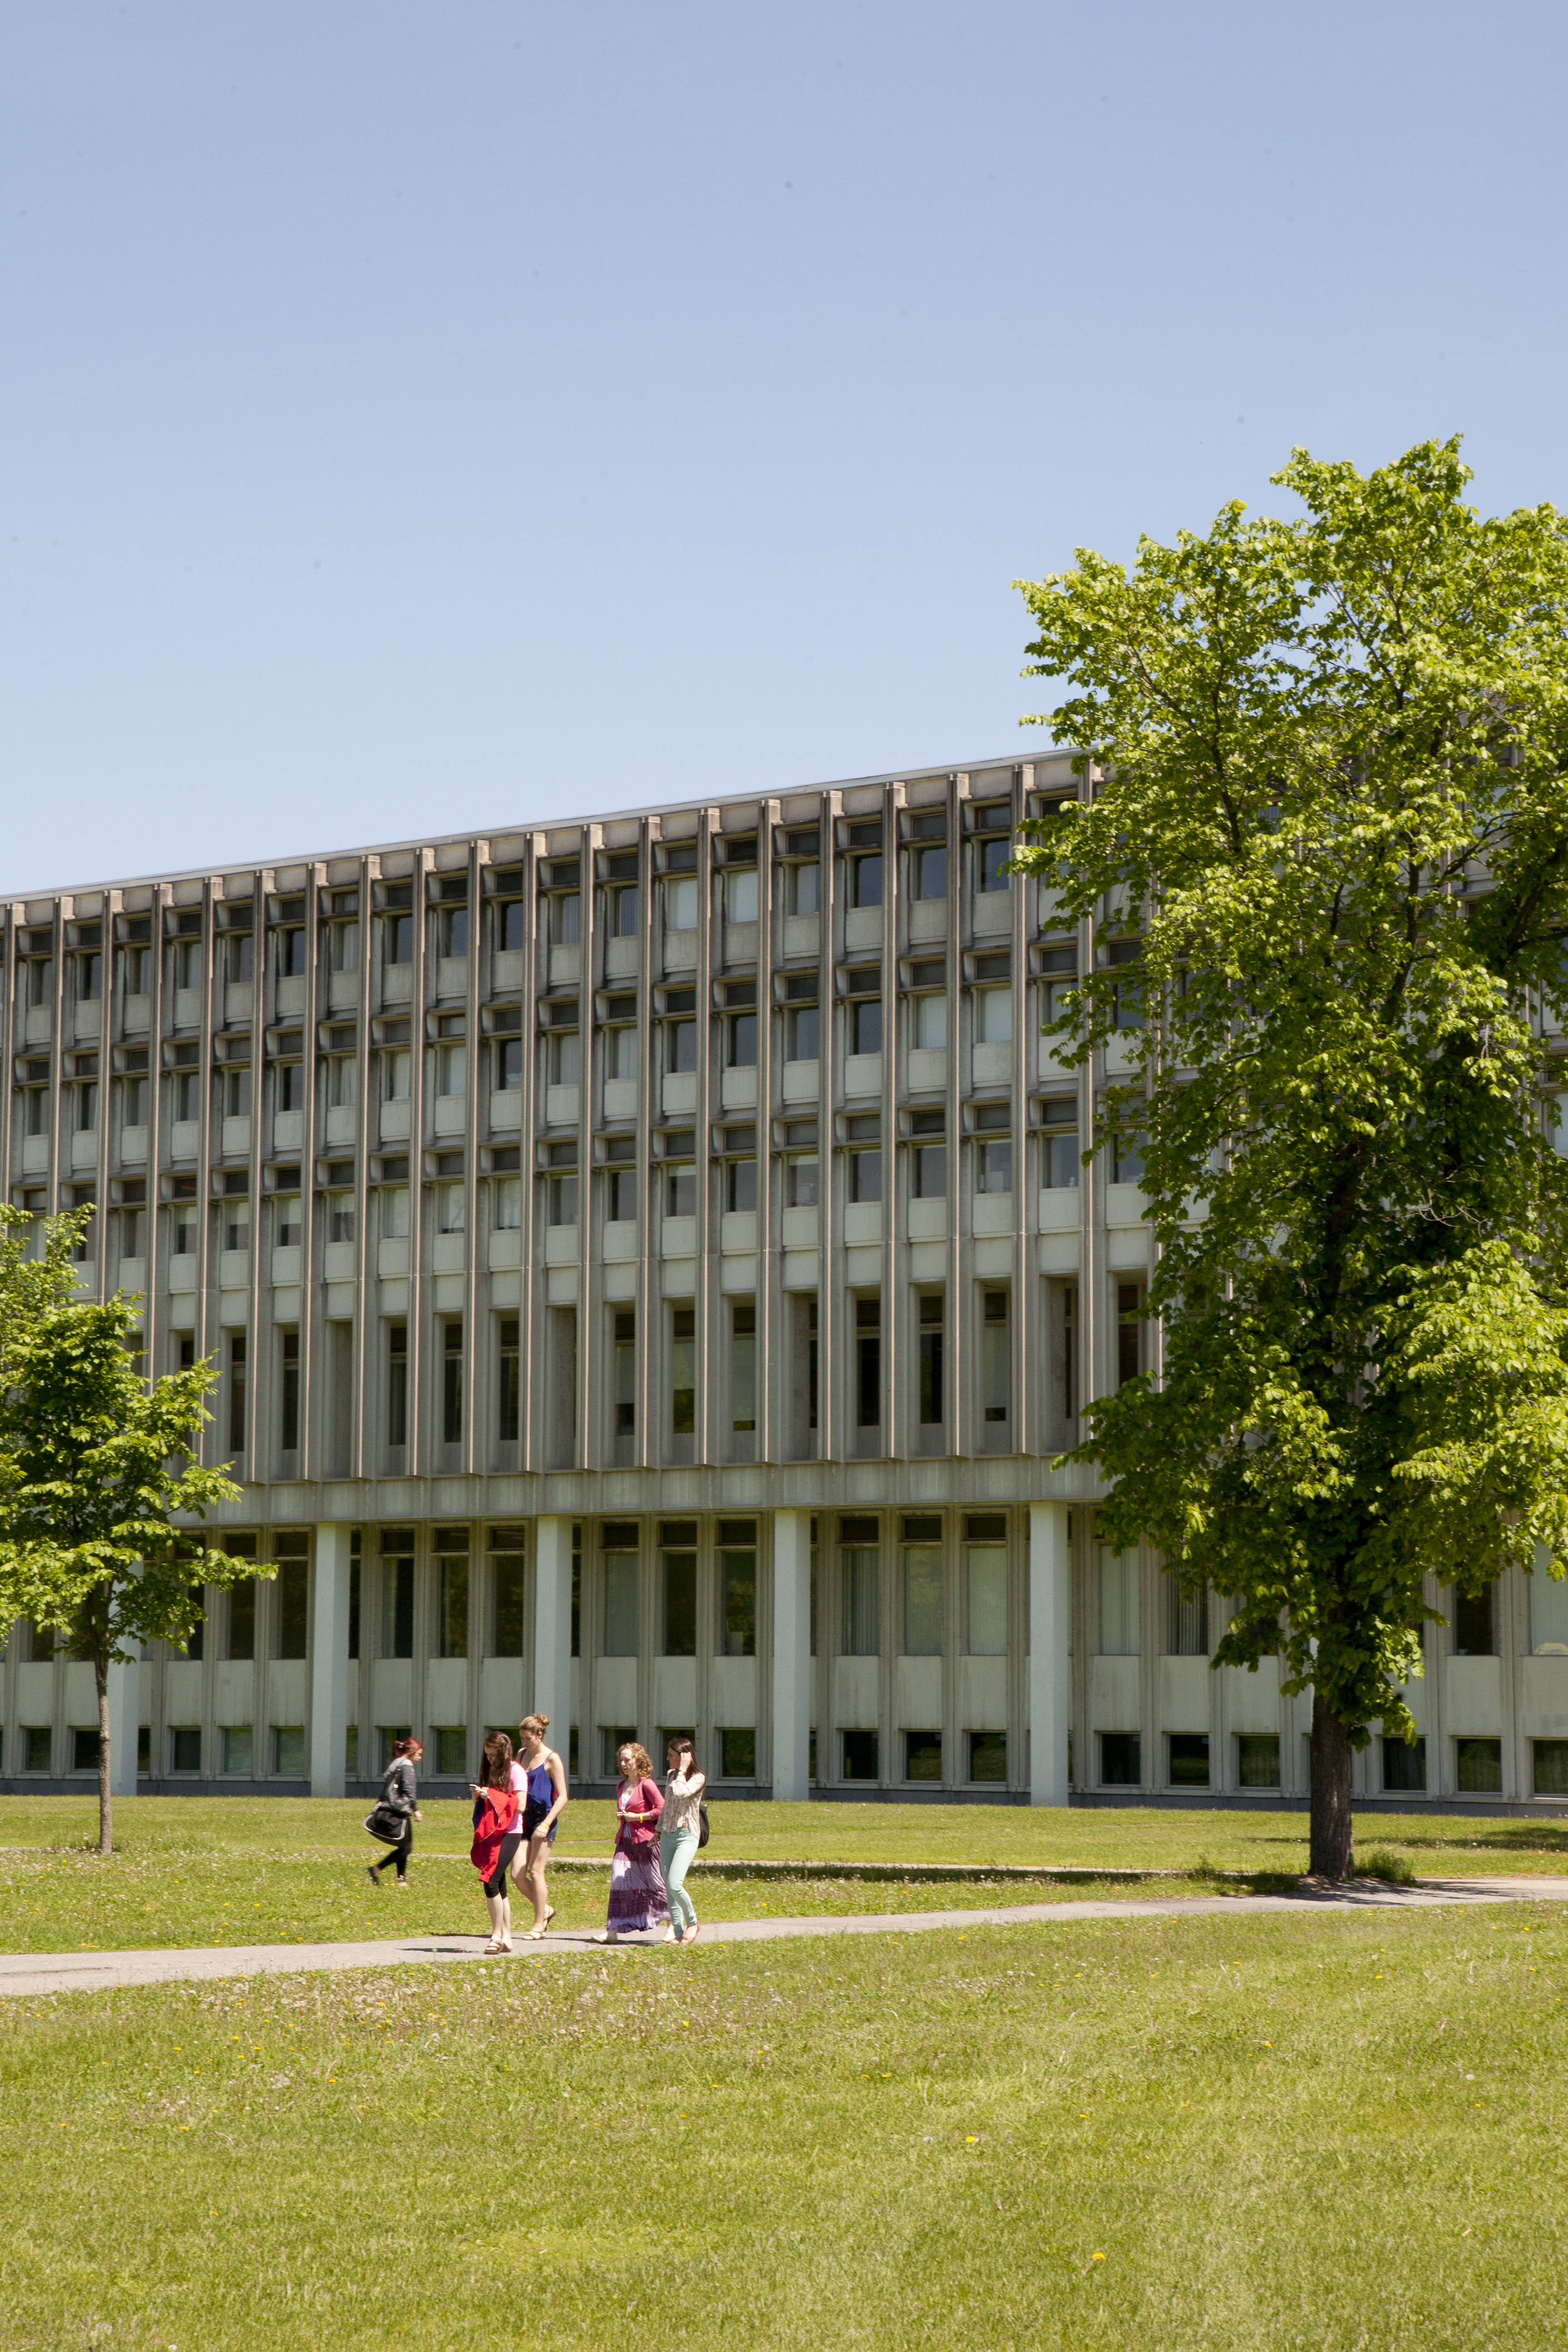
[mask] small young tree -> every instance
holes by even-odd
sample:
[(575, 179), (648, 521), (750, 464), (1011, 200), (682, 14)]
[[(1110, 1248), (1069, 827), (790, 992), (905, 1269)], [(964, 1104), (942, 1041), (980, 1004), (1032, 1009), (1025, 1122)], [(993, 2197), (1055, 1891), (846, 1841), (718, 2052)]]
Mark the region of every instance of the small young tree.
[(99, 1307), (76, 1298), (71, 1260), (91, 1211), (47, 1221), (41, 1255), (28, 1253), (29, 1217), (0, 1206), (0, 1625), (22, 1617), (65, 1633), (73, 1654), (94, 1666), (99, 1721), (99, 1853), (113, 1850), (109, 1667), (145, 1639), (186, 1640), (202, 1615), (201, 1587), (270, 1572), (206, 1548), (199, 1534), (176, 1524), (240, 1493), (223, 1470), (203, 1468), (193, 1457), (214, 1372), (207, 1361), (146, 1385), (132, 1360), (133, 1307), (120, 1296)]
[(1087, 1406), (1080, 1459), (1103, 1470), (1108, 1541), (1151, 1540), (1183, 1589), (1236, 1596), (1216, 1666), (1282, 1657), (1285, 1691), (1312, 1690), (1311, 1867), (1331, 1880), (1353, 1871), (1350, 1760), (1375, 1725), (1414, 1738), (1402, 1688), (1422, 1667), (1423, 1573), (1473, 1593), (1511, 1564), (1568, 1566), (1568, 1168), (1549, 1139), (1563, 1044), (1549, 1015), (1568, 995), (1568, 525), (1550, 506), (1484, 520), (1461, 501), (1468, 477), (1454, 444), (1423, 446), (1370, 477), (1297, 453), (1277, 478), (1303, 501), (1303, 519), (1247, 521), (1229, 505), (1206, 536), (1143, 543), (1131, 571), (1081, 551), (1073, 572), (1020, 585), (1040, 628), (1030, 673), (1064, 677), (1075, 690), (1049, 720), (1058, 740), (1086, 747), (1082, 796), (1017, 858), (1057, 890), (1064, 919), (1090, 923), (1096, 951), (1052, 1034), (1058, 1053), (1082, 1063), (1115, 1039), (1125, 1077), (1103, 1094), (1095, 1144), (1115, 1129), (1138, 1135), (1158, 1258), (1147, 1301), (1160, 1357), (1150, 1373)]

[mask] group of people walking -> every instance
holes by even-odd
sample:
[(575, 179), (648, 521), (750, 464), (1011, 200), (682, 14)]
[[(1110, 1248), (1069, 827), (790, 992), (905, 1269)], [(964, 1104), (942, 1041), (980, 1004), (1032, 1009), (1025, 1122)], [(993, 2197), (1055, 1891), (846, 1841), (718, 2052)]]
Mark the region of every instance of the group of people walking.
[[(664, 1943), (690, 1943), (701, 1930), (685, 1880), (702, 1839), (706, 1777), (697, 1768), (692, 1742), (681, 1736), (668, 1743), (664, 1787), (653, 1780), (652, 1759), (639, 1743), (627, 1743), (618, 1751), (617, 1827), (606, 1923), (596, 1939), (613, 1944), (623, 1934), (664, 1928)], [(470, 1858), (480, 1875), (491, 1919), (487, 1956), (513, 1950), (511, 1886), (515, 1884), (531, 1898), (534, 1920), (522, 1940), (542, 1939), (555, 1914), (547, 1885), (547, 1860), (569, 1792), (560, 1755), (547, 1745), (549, 1717), (536, 1713), (521, 1723), (517, 1748), (505, 1732), (492, 1732), (484, 1743), (480, 1780), (471, 1784), (474, 1833)], [(367, 1827), (391, 1848), (381, 1862), (367, 1866), (372, 1885), (394, 1864), (400, 1889), (406, 1886), (413, 1823), (421, 1819), (416, 1780), (423, 1746), (411, 1735), (399, 1740)]]

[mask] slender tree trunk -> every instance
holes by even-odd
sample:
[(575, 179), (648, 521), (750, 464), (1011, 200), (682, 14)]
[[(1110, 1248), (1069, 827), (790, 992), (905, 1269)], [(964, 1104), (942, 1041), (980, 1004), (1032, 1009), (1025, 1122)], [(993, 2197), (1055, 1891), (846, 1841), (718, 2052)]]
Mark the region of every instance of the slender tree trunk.
[(99, 1853), (104, 1857), (112, 1853), (112, 1801), (110, 1706), (107, 1661), (100, 1654), (94, 1660), (99, 1731)]
[(1337, 1884), (1354, 1874), (1353, 1822), (1351, 1802), (1351, 1749), (1347, 1726), (1333, 1715), (1322, 1693), (1314, 1690), (1311, 1739), (1310, 1874)]

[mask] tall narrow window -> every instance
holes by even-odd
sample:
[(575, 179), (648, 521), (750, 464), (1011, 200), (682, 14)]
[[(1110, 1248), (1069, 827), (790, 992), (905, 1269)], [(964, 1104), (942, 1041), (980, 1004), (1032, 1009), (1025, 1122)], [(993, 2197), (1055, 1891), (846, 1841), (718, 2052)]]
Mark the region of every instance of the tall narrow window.
[(880, 1297), (857, 1298), (855, 1323), (857, 1426), (865, 1428), (881, 1425), (881, 1357)]
[(940, 1517), (936, 1515), (909, 1515), (904, 1518), (904, 1654), (912, 1656), (939, 1656), (943, 1649), (944, 1585)]
[(388, 1325), (387, 1444), (391, 1446), (403, 1448), (407, 1440), (408, 1369), (407, 1324), (399, 1322)]
[(876, 1655), (880, 1648), (880, 1570), (879, 1526), (874, 1517), (845, 1516), (840, 1520), (841, 1616), (841, 1648), (844, 1655)]
[(281, 1389), (280, 1443), (283, 1451), (292, 1453), (298, 1449), (299, 1435), (299, 1333), (296, 1330), (281, 1333)]
[(603, 1603), (601, 1655), (635, 1657), (638, 1652), (638, 1580), (637, 1529), (634, 1523), (606, 1523), (603, 1531)]
[(274, 1555), (278, 1564), (275, 1587), (274, 1614), (276, 1654), (279, 1659), (304, 1659), (308, 1654), (308, 1536), (301, 1532), (279, 1533), (274, 1539)]
[(499, 1323), (498, 1437), (501, 1443), (516, 1442), (519, 1430), (520, 1371), (519, 1323), (517, 1318), (505, 1318)]
[(245, 1334), (234, 1333), (229, 1341), (229, 1382), (228, 1442), (231, 1452), (236, 1453), (244, 1451), (246, 1438), (246, 1341)]
[(444, 1444), (460, 1444), (463, 1434), (463, 1345), (464, 1327), (460, 1318), (444, 1323), (443, 1334), (442, 1428)]
[(676, 1436), (695, 1433), (695, 1310), (677, 1308), (672, 1314), (671, 1391), (672, 1431)]
[(1076, 1416), (1078, 1328), (1078, 1296), (1076, 1283), (1062, 1286), (1062, 1343), (1061, 1394), (1063, 1419), (1071, 1422)]
[(736, 1299), (731, 1309), (731, 1348), (729, 1401), (732, 1431), (738, 1433), (755, 1432), (756, 1425), (756, 1311), (754, 1299)]
[(718, 1530), (719, 1651), (727, 1657), (747, 1657), (756, 1655), (757, 1613), (757, 1574), (756, 1524), (754, 1520), (719, 1520)]
[(1119, 1387), (1136, 1378), (1140, 1371), (1141, 1291), (1137, 1283), (1118, 1283), (1117, 1287), (1117, 1381)]
[(412, 1528), (388, 1528), (382, 1530), (381, 1553), (382, 1574), (381, 1654), (389, 1658), (411, 1658), (413, 1654), (413, 1537)]
[(696, 1648), (696, 1529), (695, 1521), (664, 1521), (660, 1528), (663, 1593), (663, 1654), (669, 1657), (695, 1656)]
[(636, 1370), (635, 1365), (635, 1310), (616, 1310), (613, 1318), (613, 1394), (615, 1435), (628, 1438), (635, 1433)]
[(256, 1584), (248, 1579), (231, 1587), (226, 1596), (226, 1658), (232, 1662), (252, 1661), (255, 1655), (255, 1638)]
[(807, 1378), (808, 1427), (810, 1432), (818, 1430), (819, 1410), (819, 1369), (818, 1309), (815, 1298), (809, 1302), (807, 1316)]
[(437, 1650), (442, 1658), (465, 1658), (468, 1654), (469, 1578), (468, 1533), (467, 1528), (437, 1528), (435, 1535), (437, 1559)]
[(967, 1652), (971, 1656), (1005, 1656), (1007, 1653), (1007, 1611), (1008, 1583), (1005, 1515), (970, 1514), (966, 1517)]
[(1136, 1656), (1140, 1648), (1140, 1591), (1138, 1555), (1135, 1550), (1117, 1553), (1108, 1545), (1099, 1546), (1100, 1630), (1100, 1654), (1108, 1656)]
[(1010, 1370), (1009, 1298), (1007, 1290), (987, 1290), (983, 1296), (981, 1381), (984, 1419), (988, 1424), (1004, 1424), (1009, 1421), (1010, 1410)]
[(525, 1584), (525, 1539), (521, 1528), (499, 1528), (491, 1530), (489, 1539), (492, 1576), (492, 1635), (489, 1655), (507, 1658), (523, 1655)]
[(922, 1426), (940, 1425), (945, 1418), (945, 1293), (923, 1293), (919, 1301), (919, 1416)]

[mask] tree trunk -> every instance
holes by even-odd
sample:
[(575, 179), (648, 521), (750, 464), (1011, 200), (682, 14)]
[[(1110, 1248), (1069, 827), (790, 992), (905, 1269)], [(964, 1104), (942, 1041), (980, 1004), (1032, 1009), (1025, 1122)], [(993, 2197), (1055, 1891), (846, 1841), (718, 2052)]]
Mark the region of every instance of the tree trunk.
[(112, 1801), (110, 1708), (107, 1660), (100, 1655), (94, 1658), (99, 1732), (99, 1853), (102, 1857), (112, 1853)]
[(1333, 1715), (1322, 1693), (1314, 1690), (1311, 1745), (1310, 1834), (1310, 1874), (1335, 1884), (1354, 1875), (1353, 1822), (1351, 1802), (1351, 1751), (1348, 1727)]

